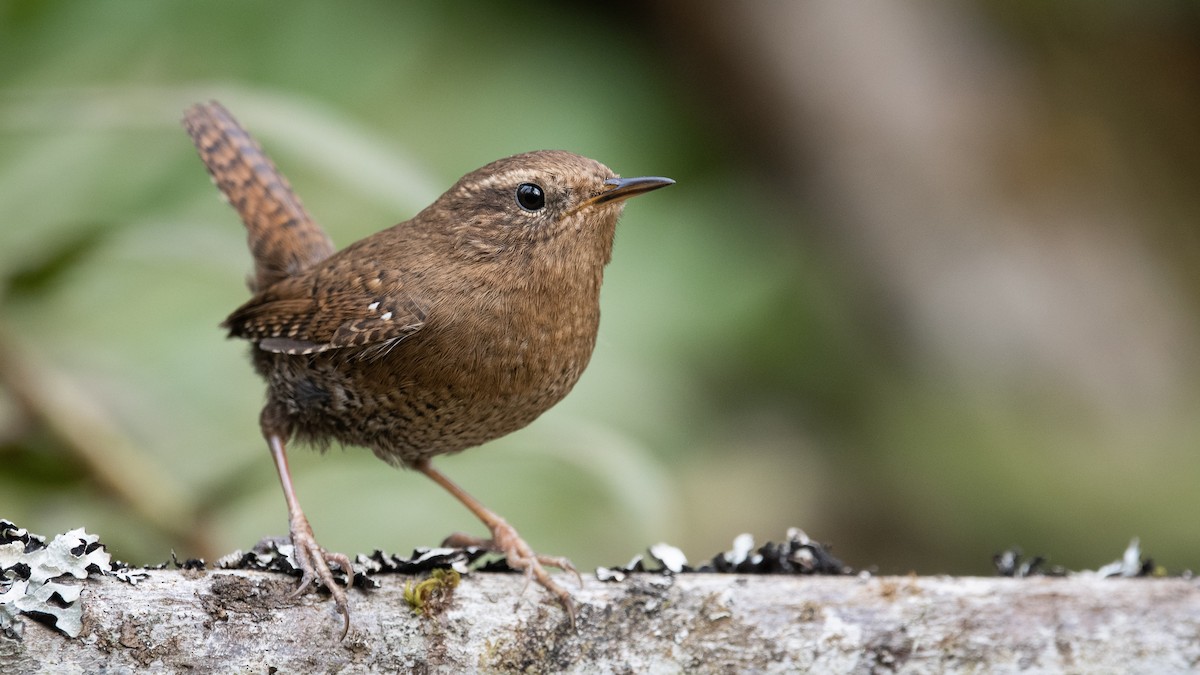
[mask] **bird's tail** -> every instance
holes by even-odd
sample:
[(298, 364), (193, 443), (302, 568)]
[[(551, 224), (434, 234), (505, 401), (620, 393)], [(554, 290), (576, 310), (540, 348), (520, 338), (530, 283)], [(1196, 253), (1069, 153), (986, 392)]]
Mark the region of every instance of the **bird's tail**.
[(331, 255), (334, 251), (331, 240), (319, 225), (310, 217), (284, 177), (254, 139), (223, 106), (214, 101), (194, 105), (186, 111), (183, 122), (215, 184), (239, 214), (247, 229), (249, 246), (256, 267), (251, 290), (260, 291), (284, 278), (297, 274)]

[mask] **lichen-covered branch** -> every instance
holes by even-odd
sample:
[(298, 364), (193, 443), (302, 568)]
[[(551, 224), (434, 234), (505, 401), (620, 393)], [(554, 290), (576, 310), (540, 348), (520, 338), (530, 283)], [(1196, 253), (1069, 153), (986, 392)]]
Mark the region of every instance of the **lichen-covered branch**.
[(202, 672), (365, 672), (496, 672), (868, 672), (879, 668), (899, 672), (967, 672), (1024, 670), (1092, 672), (1183, 672), (1200, 665), (1200, 583), (1185, 579), (1027, 578), (818, 577), (636, 574), (617, 584), (588, 579), (574, 592), (579, 604), (577, 629), (572, 629), (560, 607), (516, 574), (471, 573), (424, 614), (415, 614), (404, 598), (405, 575), (381, 576), (382, 588), (351, 593), (353, 627), (345, 640), (339, 640), (341, 621), (330, 602), (315, 592), (292, 599), (294, 579), (269, 572), (156, 570), (134, 585), (106, 576), (83, 580), (83, 628), (75, 640), (27, 618), (22, 640), (0, 637), (0, 672), (151, 670)]

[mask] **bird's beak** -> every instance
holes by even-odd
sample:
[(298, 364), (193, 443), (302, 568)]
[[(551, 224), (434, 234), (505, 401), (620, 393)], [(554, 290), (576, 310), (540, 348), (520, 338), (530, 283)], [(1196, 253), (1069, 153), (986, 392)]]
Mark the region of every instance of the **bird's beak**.
[(676, 183), (673, 179), (662, 177), (636, 177), (632, 178), (612, 178), (605, 181), (605, 190), (585, 203), (591, 205), (620, 201), (630, 197)]

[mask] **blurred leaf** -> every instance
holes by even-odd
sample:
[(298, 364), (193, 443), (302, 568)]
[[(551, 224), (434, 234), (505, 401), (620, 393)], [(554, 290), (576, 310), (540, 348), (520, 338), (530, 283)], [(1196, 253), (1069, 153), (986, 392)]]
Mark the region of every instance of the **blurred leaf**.
[(56, 247), (46, 252), (42, 258), (32, 261), (11, 271), (4, 287), (3, 301), (30, 299), (54, 289), (57, 284), (63, 283), (70, 273), (77, 268), (82, 261), (96, 249), (106, 235), (105, 227), (100, 226), (90, 228), (74, 229), (68, 238), (57, 243)]

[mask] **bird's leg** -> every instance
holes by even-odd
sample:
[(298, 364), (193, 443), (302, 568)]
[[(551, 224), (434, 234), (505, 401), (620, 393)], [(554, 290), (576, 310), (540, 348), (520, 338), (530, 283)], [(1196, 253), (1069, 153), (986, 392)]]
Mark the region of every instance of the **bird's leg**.
[(316, 579), (331, 592), (338, 612), (344, 616), (343, 639), (347, 633), (350, 625), (348, 601), (344, 590), (336, 584), (330, 568), (330, 563), (338, 565), (347, 574), (347, 586), (353, 582), (354, 572), (349, 559), (346, 555), (327, 551), (317, 543), (310, 525), (299, 504), (291, 478), (285, 450), (284, 438), (281, 434), (267, 431), (264, 425), (264, 434), (268, 443), (286, 499), (289, 517), (290, 533), (296, 561), (303, 573), (300, 583), (293, 595), (297, 595), (303, 591)]
[(575, 612), (574, 603), (570, 595), (552, 579), (543, 566), (555, 567), (574, 574), (582, 586), (582, 578), (570, 561), (562, 557), (543, 556), (535, 553), (510, 524), (497, 514), (489, 509), (443, 474), (432, 467), (429, 459), (422, 459), (412, 466), (430, 478), (449, 492), (462, 503), (488, 527), (493, 537), (488, 540), (479, 539), (462, 534), (453, 534), (443, 544), (457, 547), (476, 546), (504, 554), (509, 566), (516, 570), (524, 571), (527, 577), (534, 579), (557, 598), (566, 610), (573, 626), (575, 622)]

